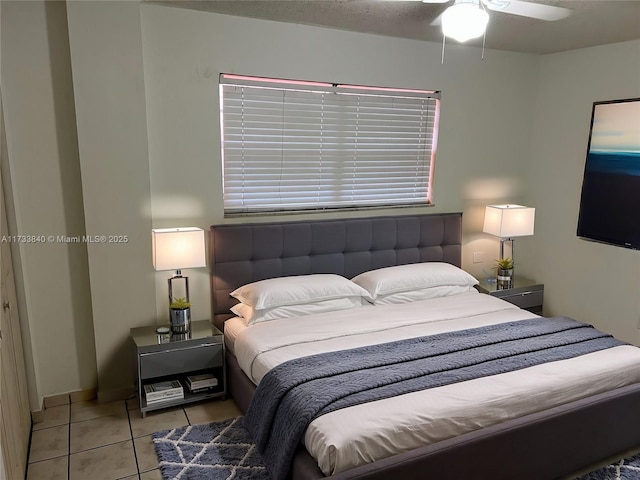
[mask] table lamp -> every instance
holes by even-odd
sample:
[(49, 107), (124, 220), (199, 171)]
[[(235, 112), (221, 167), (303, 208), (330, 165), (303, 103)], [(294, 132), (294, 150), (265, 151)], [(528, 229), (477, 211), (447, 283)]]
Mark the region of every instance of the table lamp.
[(514, 260), (514, 256), (513, 241), (514, 237), (529, 236), (534, 234), (534, 230), (535, 208), (528, 207), (514, 204), (507, 204), (503, 205), (490, 205), (486, 206), (485, 212), (483, 232), (500, 237), (500, 259), (504, 259), (504, 245), (506, 241), (511, 241), (511, 259)]
[(190, 328), (189, 290), (188, 277), (182, 275), (181, 269), (206, 267), (204, 230), (196, 227), (152, 229), (152, 256), (153, 266), (156, 271), (167, 270), (175, 270), (175, 274), (168, 279), (168, 286), (169, 306), (177, 300), (173, 294), (173, 280), (184, 280), (185, 288), (185, 296), (182, 303), (186, 307), (178, 309), (183, 313), (174, 317), (170, 307), (172, 331), (181, 333), (188, 332)]

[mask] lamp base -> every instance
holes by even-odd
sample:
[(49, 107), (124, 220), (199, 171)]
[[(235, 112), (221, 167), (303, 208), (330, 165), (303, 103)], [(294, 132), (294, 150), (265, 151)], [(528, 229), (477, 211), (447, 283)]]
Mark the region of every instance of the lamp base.
[(180, 310), (176, 309), (170, 309), (170, 321), (171, 331), (174, 333), (186, 333), (190, 331), (191, 319), (191, 314), (190, 307), (189, 308)]

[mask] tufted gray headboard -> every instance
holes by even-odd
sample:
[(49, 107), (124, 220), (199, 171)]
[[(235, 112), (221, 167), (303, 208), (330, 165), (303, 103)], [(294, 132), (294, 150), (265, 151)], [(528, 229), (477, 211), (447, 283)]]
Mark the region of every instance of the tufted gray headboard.
[(269, 278), (317, 273), (334, 273), (351, 278), (365, 271), (389, 266), (430, 261), (442, 261), (461, 266), (461, 213), (440, 214), (311, 221), (225, 225), (211, 226), (210, 256), (213, 322), (222, 330), (225, 320), (233, 316), (228, 309), (237, 302), (228, 294), (241, 285)]

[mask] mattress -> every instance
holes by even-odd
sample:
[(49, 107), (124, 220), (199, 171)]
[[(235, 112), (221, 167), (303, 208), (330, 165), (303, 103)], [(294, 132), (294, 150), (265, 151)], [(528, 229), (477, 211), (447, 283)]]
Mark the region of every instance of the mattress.
[[(517, 371), (412, 393), (336, 411), (315, 419), (308, 427), (303, 442), (325, 475), (334, 474), (354, 467), (534, 412), (640, 381), (640, 349), (632, 346), (621, 346), (575, 358), (536, 366)], [(273, 367), (292, 358), (408, 338), (531, 318), (533, 314), (489, 295), (471, 293), (397, 305), (382, 305), (266, 322), (246, 327), (241, 320), (235, 320), (230, 331), (225, 333), (242, 369), (255, 384)]]
[(245, 321), (241, 318), (237, 317), (233, 317), (226, 321), (224, 327), (224, 331), (225, 345), (231, 354), (235, 355), (235, 341), (237, 337), (241, 332), (247, 328)]

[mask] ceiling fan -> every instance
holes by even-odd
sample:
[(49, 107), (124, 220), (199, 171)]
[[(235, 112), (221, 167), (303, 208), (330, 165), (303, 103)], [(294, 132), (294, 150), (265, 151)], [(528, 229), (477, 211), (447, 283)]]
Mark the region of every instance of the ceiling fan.
[[(555, 21), (565, 18), (571, 14), (571, 10), (566, 8), (520, 0), (455, 0), (453, 4), (444, 11), (440, 19), (442, 24), (443, 34), (461, 42), (481, 36), (485, 33), (489, 18), (488, 10), (538, 19), (548, 21)], [(424, 3), (448, 3), (452, 0), (420, 0)]]

